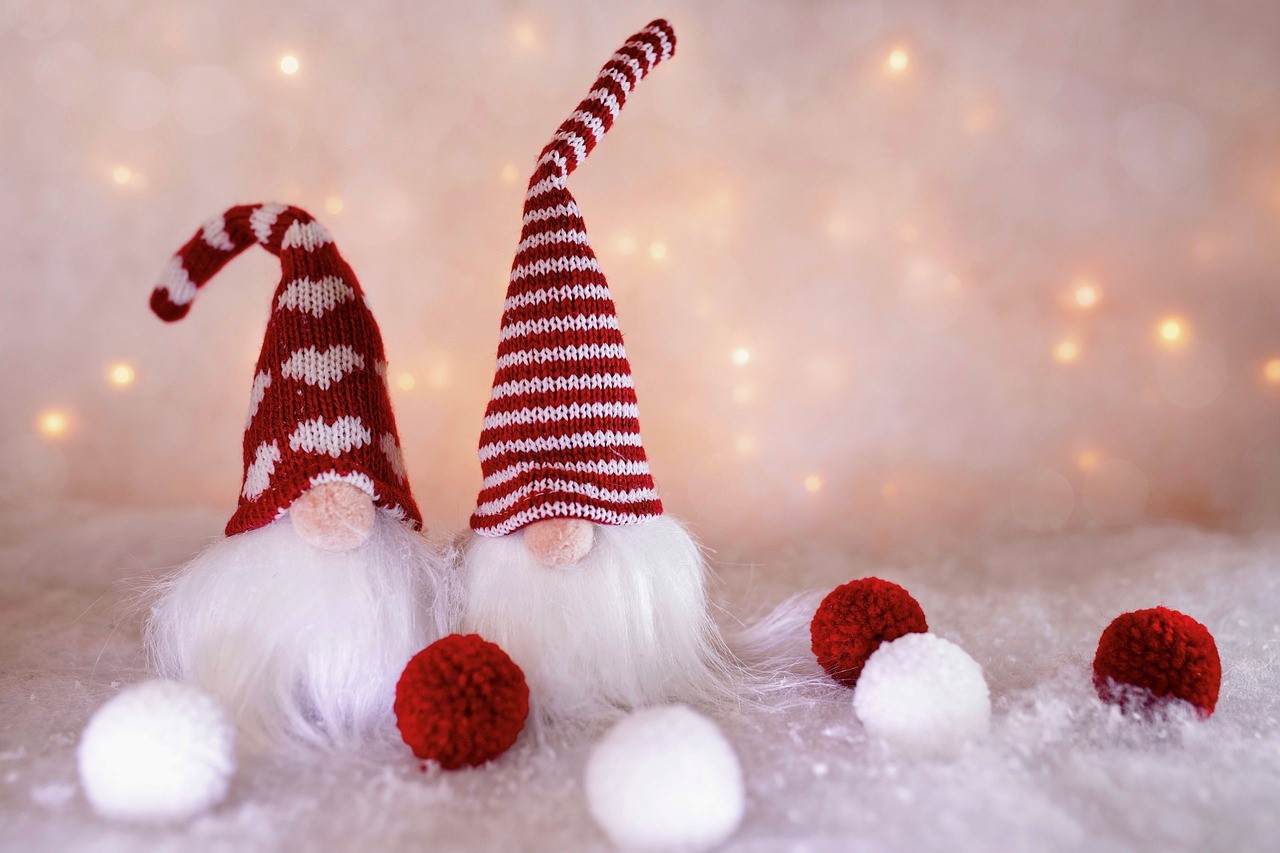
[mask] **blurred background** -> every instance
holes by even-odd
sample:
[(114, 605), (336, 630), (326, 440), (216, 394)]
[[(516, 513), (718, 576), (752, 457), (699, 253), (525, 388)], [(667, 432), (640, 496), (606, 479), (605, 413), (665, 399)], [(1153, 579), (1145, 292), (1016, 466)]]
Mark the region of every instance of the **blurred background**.
[(232, 509), (240, 486), (242, 419), (279, 264), (263, 251), (244, 255), (212, 282), (185, 321), (168, 327), (148, 313), (147, 298), (163, 264), (206, 218), (237, 202), (278, 201), (303, 205), (326, 223), (360, 278), (382, 327), (409, 476), (430, 525), (440, 533), (464, 528), (480, 481), (475, 445), (492, 377), (501, 305), (518, 233), (524, 186), (540, 149), (614, 49), (652, 17), (669, 17), (680, 39), (675, 59), (651, 75), (572, 185), (615, 296), (637, 382), (647, 447), (667, 510), (690, 521), (711, 547), (762, 553), (816, 538), (873, 552), (953, 547), (977, 538), (1055, 534), (1168, 520), (1233, 531), (1273, 526), (1280, 503), (1280, 5), (1268, 0), (1142, 3), (1135, 0), (747, 2), (195, 2), (0, 2), (0, 370), (0, 506), (62, 501)]

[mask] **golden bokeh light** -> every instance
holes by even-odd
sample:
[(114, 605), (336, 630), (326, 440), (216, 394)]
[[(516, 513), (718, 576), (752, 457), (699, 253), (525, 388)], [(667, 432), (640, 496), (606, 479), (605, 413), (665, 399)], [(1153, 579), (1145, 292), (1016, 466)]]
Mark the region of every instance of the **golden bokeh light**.
[(133, 178), (133, 172), (128, 166), (122, 165), (117, 165), (112, 171), (112, 179), (117, 185), (126, 186), (130, 184)]
[(68, 415), (59, 410), (49, 410), (40, 414), (37, 420), (37, 427), (41, 434), (50, 438), (58, 438), (66, 434), (70, 427), (70, 421)]
[(1059, 342), (1055, 347), (1053, 353), (1055, 361), (1064, 364), (1069, 364), (1078, 361), (1080, 354), (1080, 346), (1076, 341), (1068, 339)]
[(1188, 335), (1188, 327), (1186, 321), (1179, 317), (1171, 316), (1161, 320), (1157, 327), (1157, 335), (1160, 341), (1168, 346), (1176, 346), (1184, 343)]
[(1263, 376), (1266, 381), (1273, 384), (1280, 384), (1280, 357), (1274, 357), (1265, 362), (1263, 369)]
[(324, 204), (325, 209), (329, 214), (336, 215), (341, 213), (344, 207), (344, 201), (339, 195), (330, 195), (325, 199)]
[(1096, 306), (1100, 301), (1102, 294), (1100, 287), (1096, 284), (1086, 279), (1078, 282), (1072, 294), (1072, 298), (1076, 306), (1082, 309), (1090, 309)]
[(136, 378), (136, 369), (131, 365), (124, 362), (120, 362), (110, 366), (108, 370), (108, 378), (111, 384), (121, 388), (129, 386), (133, 384)]
[(887, 72), (894, 76), (904, 74), (910, 65), (910, 56), (906, 49), (899, 47), (891, 51), (888, 56), (885, 63)]
[(803, 483), (805, 490), (812, 494), (821, 491), (824, 484), (822, 478), (814, 473), (805, 477)]
[(299, 59), (294, 54), (284, 54), (279, 61), (279, 68), (282, 73), (287, 76), (293, 76), (299, 71), (300, 67)]
[(512, 31), (513, 40), (519, 45), (523, 47), (532, 47), (538, 43), (538, 33), (535, 27), (531, 24), (527, 22), (521, 22), (516, 24)]
[(406, 372), (400, 372), (396, 378), (396, 384), (401, 390), (408, 391), (412, 390), (416, 385), (416, 379), (412, 373)]
[(740, 367), (748, 364), (751, 358), (751, 352), (746, 346), (739, 346), (732, 351), (731, 358), (733, 364)]
[(508, 162), (502, 166), (500, 174), (501, 180), (505, 185), (513, 185), (519, 180), (519, 170), (515, 164)]
[(1086, 449), (1079, 452), (1076, 457), (1076, 464), (1078, 469), (1085, 472), (1093, 471), (1097, 468), (1100, 461), (1100, 455), (1096, 450), (1090, 449)]
[(652, 259), (656, 261), (664, 260), (667, 256), (668, 251), (666, 244), (655, 240), (649, 247), (649, 254)]
[(738, 453), (742, 455), (750, 455), (754, 453), (757, 448), (757, 442), (752, 436), (746, 435), (741, 435), (735, 441), (735, 448)]

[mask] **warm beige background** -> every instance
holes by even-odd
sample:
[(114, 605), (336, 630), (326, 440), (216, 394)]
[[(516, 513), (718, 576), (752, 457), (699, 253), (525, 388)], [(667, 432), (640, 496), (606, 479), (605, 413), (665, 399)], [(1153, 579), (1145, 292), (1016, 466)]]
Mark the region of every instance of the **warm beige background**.
[[(614, 289), (638, 380), (646, 441), (668, 509), (691, 520), (710, 543), (766, 550), (810, 532), (866, 549), (945, 545), (986, 532), (1051, 531), (1170, 517), (1216, 527), (1265, 527), (1280, 507), (1280, 382), (1267, 380), (1266, 361), (1280, 355), (1280, 6), (1270, 2), (1025, 2), (621, 3), (5, 3), (0, 14), (0, 244), (4, 262), (0, 347), (6, 402), (0, 409), (0, 501), (62, 497), (231, 509), (240, 479), (240, 427), (276, 267), (266, 254), (246, 255), (210, 286), (186, 322), (167, 329), (145, 310), (154, 275), (203, 219), (238, 201), (280, 200), (306, 205), (328, 224), (362, 280), (385, 332), (410, 476), (436, 530), (463, 527), (479, 480), (474, 445), (491, 377), (501, 299), (517, 235), (523, 182), (537, 152), (615, 46), (654, 15), (668, 15), (681, 38), (677, 55), (644, 85), (573, 186)], [(108, 371), (121, 361), (133, 368), (132, 384), (115, 386)]]

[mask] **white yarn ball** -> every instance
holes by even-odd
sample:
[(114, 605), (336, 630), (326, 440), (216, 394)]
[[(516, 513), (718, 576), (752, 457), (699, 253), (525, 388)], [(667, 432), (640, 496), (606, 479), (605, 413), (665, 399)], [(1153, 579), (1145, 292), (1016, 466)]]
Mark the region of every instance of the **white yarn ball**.
[(969, 742), (985, 735), (990, 728), (991, 706), (988, 687), (980, 665), (957, 645), (930, 633), (909, 633), (880, 646), (868, 659), (854, 689), (853, 704), (856, 715), (870, 734), (906, 751), (919, 754), (936, 755), (953, 753)]
[(589, 809), (596, 821), (617, 846), (628, 849), (705, 850), (726, 840), (741, 822), (746, 804), (742, 770), (732, 746), (714, 722), (683, 705), (672, 705), (637, 711), (615, 725), (595, 747), (586, 767), (585, 786)]
[(149, 822), (184, 820), (213, 806), (225, 798), (235, 766), (235, 729), (226, 711), (217, 700), (194, 686), (175, 681), (151, 680), (127, 688), (97, 709), (82, 734), (78, 749), (79, 772), (85, 794), (97, 813), (105, 818)]

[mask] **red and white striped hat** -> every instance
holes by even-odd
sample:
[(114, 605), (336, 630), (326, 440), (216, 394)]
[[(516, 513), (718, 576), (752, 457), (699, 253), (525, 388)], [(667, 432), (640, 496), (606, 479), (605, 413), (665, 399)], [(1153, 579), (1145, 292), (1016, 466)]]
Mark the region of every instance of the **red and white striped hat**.
[(254, 377), (243, 445), (244, 479), (238, 505), (225, 530), (227, 536), (261, 527), (284, 514), (297, 498), (320, 482), (346, 481), (366, 492), (378, 506), (420, 529), (422, 519), (410, 492), (386, 382), (386, 361), (380, 333), (354, 273), (338, 252), (325, 228), (302, 209), (275, 204), (236, 206), (206, 223), (170, 261), (151, 297), (152, 310), (166, 322), (184, 318), (199, 289), (229, 261), (251, 245), (258, 244), (281, 259), (282, 271)]
[(659, 63), (673, 55), (676, 36), (665, 20), (656, 20), (627, 40), (602, 69), (591, 91), (554, 135), (539, 157), (526, 194), (522, 231), (504, 305), (495, 379), (478, 446), (484, 479), (470, 527), (483, 536), (501, 536), (544, 518), (581, 518), (608, 525), (636, 523), (663, 513), (642, 445), (634, 385), (610, 291), (590, 245), (581, 213), (566, 185), (568, 177), (608, 131), (633, 88)]

